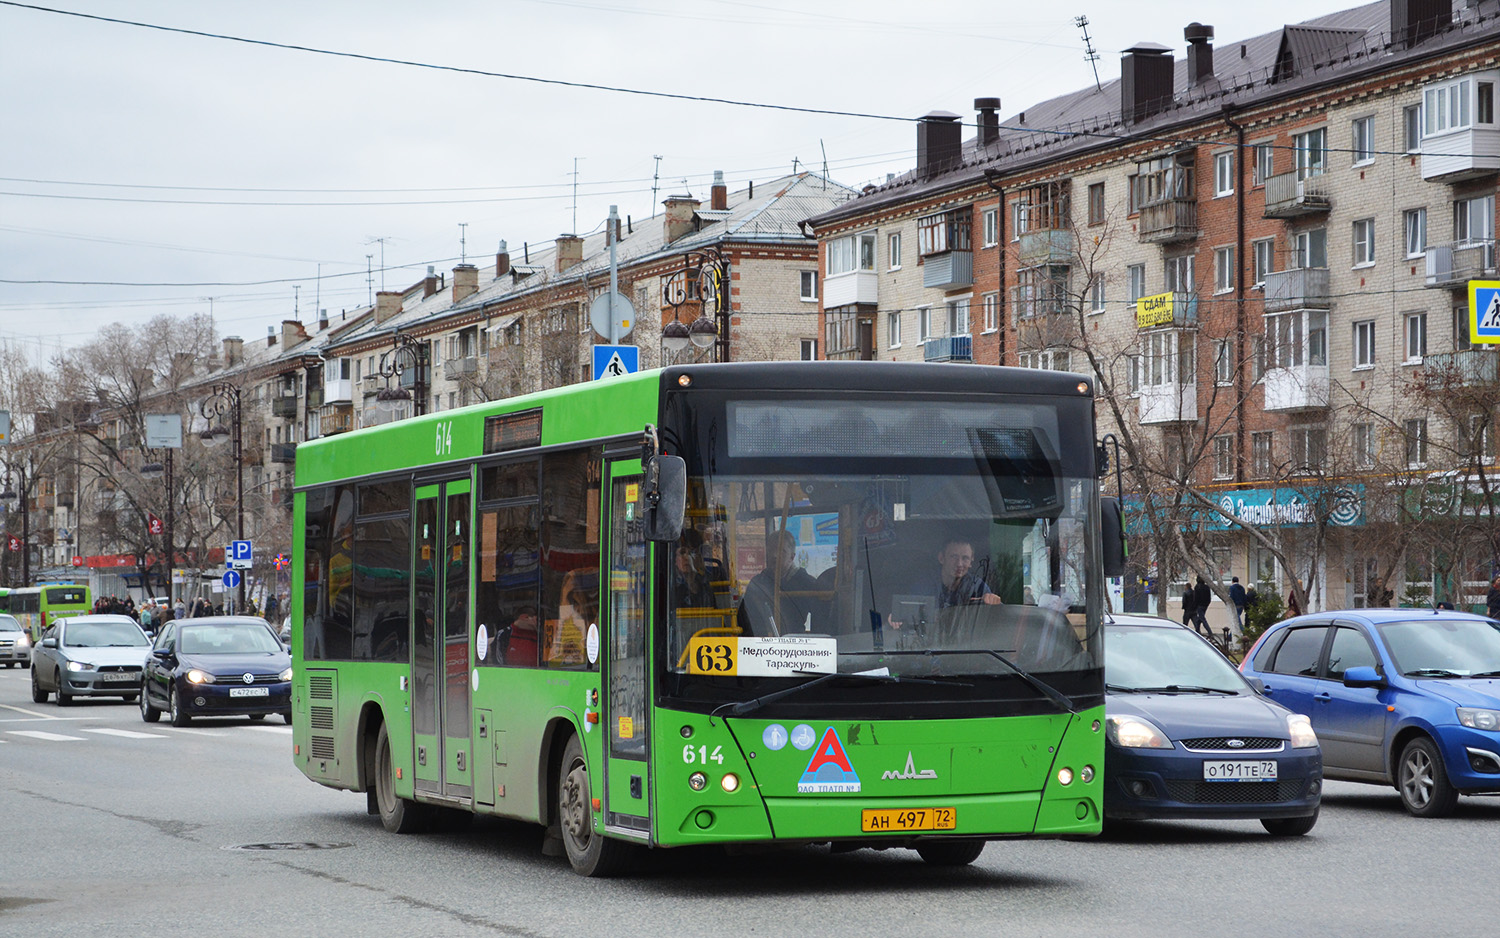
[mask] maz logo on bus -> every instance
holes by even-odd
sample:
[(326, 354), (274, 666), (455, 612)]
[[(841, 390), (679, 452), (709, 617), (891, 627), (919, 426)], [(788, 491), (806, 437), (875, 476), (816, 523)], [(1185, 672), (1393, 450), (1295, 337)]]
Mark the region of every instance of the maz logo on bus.
[(436, 424), (435, 452), (436, 456), (452, 455), (452, 421), (444, 421)]

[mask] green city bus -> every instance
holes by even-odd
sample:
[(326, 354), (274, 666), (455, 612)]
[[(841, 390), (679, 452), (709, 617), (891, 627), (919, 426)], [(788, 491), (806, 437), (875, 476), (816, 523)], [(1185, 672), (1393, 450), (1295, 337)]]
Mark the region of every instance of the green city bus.
[[(546, 846), (586, 876), (620, 872), (639, 846), (807, 844), (914, 849), (930, 864), (972, 863), (989, 839), (1098, 833), (1101, 827), (1104, 697), (1101, 633), (1104, 576), (1118, 566), (1119, 512), (1101, 510), (1091, 380), (1075, 374), (990, 367), (866, 362), (787, 362), (674, 367), (421, 416), (299, 444), (296, 455), (292, 616), (294, 762), (314, 782), (367, 794), (367, 810), (394, 833), (421, 830), (445, 811), (491, 814), (542, 824)], [(949, 573), (947, 557), (969, 554), (965, 576)]]
[(30, 632), (33, 643), (39, 642), (42, 631), (57, 617), (72, 614), (85, 614), (92, 611), (92, 601), (89, 587), (85, 585), (52, 584), (33, 587), (10, 589), (3, 598), (3, 610), (15, 618)]

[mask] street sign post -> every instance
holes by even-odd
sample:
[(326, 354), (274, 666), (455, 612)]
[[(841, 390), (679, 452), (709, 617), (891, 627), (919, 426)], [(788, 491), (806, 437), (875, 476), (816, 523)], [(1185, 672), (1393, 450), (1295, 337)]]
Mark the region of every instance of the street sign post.
[(235, 570), (229, 570), (223, 575), (222, 579), (223, 585), (227, 588), (232, 589), (238, 587), (241, 581), (241, 574)]

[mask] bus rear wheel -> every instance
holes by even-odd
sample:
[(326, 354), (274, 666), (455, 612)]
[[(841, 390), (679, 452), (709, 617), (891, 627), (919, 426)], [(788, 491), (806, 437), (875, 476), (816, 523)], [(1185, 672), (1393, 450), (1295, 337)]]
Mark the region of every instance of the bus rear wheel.
[(631, 851), (629, 845), (606, 837), (593, 830), (593, 813), (590, 781), (579, 738), (575, 735), (569, 739), (564, 751), (559, 778), (556, 813), (566, 854), (573, 869), (584, 876), (608, 877), (621, 873), (627, 864)]
[(402, 834), (416, 833), (426, 829), (427, 812), (426, 807), (398, 796), (395, 791), (395, 777), (389, 737), (386, 726), (382, 724), (378, 733), (375, 755), (375, 773), (376, 801), (383, 826), (390, 832)]
[(969, 865), (979, 858), (987, 843), (982, 840), (942, 840), (918, 844), (915, 849), (928, 865), (953, 867)]

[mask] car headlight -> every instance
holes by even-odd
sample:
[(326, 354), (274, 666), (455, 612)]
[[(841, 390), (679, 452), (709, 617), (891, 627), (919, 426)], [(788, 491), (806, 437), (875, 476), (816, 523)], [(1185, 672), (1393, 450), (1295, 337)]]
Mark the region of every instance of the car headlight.
[(1468, 708), (1459, 707), (1457, 711), (1457, 716), (1461, 725), (1471, 728), (1488, 731), (1500, 730), (1500, 711), (1488, 709)]
[(24, 648), (30, 645), (30, 638), (28, 634), (22, 633), (18, 638), (16, 643), (18, 647)]
[(293, 676), (293, 669), (289, 667), (281, 672), (278, 676), (279, 680), (285, 682), (290, 681)]
[(1308, 716), (1301, 714), (1289, 714), (1287, 720), (1290, 740), (1292, 748), (1310, 748), (1317, 747), (1319, 743)]
[(1150, 722), (1142, 718), (1134, 716), (1111, 716), (1106, 717), (1106, 732), (1108, 740), (1120, 748), (1140, 748), (1173, 749), (1173, 745), (1163, 732)]
[(72, 671), (94, 670), (94, 664), (80, 661), (71, 660), (67, 664), (67, 670)]
[(213, 683), (215, 679), (213, 675), (202, 671), (198, 669), (191, 669), (186, 673), (185, 678), (189, 683), (198, 684), (202, 684)]

